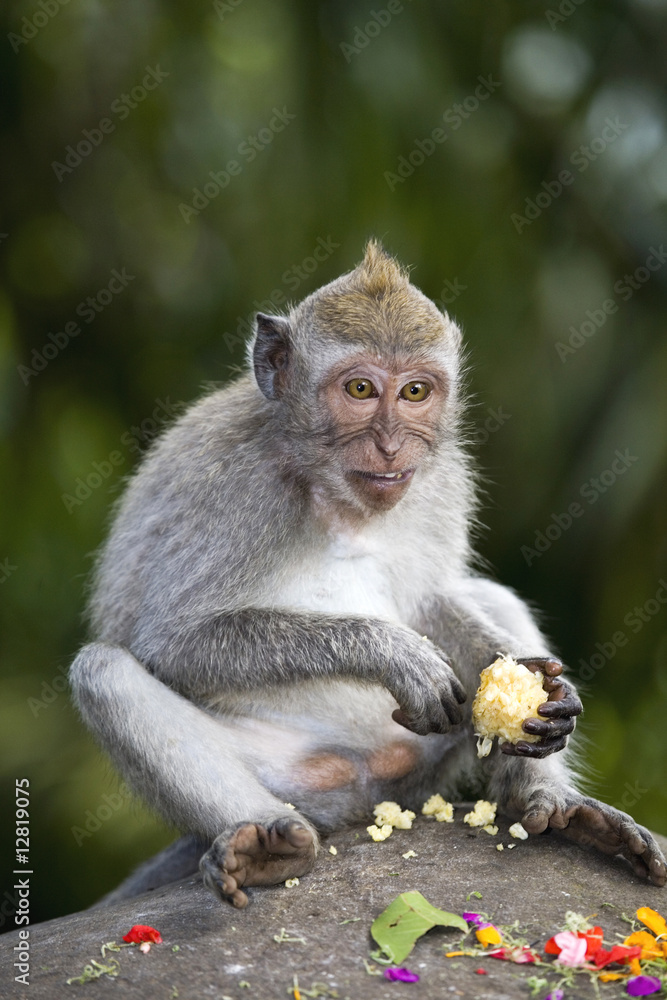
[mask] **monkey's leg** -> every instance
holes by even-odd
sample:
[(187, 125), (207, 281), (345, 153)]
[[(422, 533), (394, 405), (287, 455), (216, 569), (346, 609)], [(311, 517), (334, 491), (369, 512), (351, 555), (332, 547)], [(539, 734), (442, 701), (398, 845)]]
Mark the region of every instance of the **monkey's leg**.
[(608, 855), (620, 855), (628, 861), (636, 874), (662, 887), (667, 881), (667, 863), (661, 850), (650, 832), (638, 824), (627, 814), (581, 793), (575, 788), (562, 755), (541, 760), (495, 754), (488, 766), (492, 769), (489, 793), (511, 817), (518, 818), (529, 833), (537, 834), (552, 828), (567, 838), (587, 846), (593, 846)]
[[(236, 735), (226, 729), (223, 721), (195, 705), (154, 678), (127, 650), (110, 644), (96, 643), (83, 648), (71, 668), (70, 679), (81, 714), (130, 785), (169, 821), (214, 845), (202, 861), (205, 882), (220, 895), (240, 907), (248, 902), (240, 886), (275, 884), (304, 873), (313, 867), (318, 843), (317, 832), (305, 817), (290, 809), (260, 783)], [(276, 746), (276, 760), (279, 765), (280, 746)], [(230, 881), (225, 865), (234, 873)]]

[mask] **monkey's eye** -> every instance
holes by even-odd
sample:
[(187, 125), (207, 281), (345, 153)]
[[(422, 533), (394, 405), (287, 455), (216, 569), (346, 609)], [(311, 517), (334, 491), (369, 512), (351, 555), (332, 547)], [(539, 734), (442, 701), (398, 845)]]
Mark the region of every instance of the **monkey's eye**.
[(428, 383), (419, 381), (411, 381), (402, 388), (399, 395), (406, 400), (417, 402), (424, 400), (431, 394), (431, 387)]
[(377, 395), (375, 388), (371, 382), (366, 379), (360, 378), (349, 381), (345, 386), (346, 391), (353, 397), (359, 399), (366, 399)]

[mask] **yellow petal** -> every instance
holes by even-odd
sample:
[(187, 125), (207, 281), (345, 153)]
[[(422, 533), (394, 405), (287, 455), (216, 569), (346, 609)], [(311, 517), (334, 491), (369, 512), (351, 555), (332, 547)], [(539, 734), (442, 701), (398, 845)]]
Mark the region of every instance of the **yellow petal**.
[(641, 946), (642, 950), (641, 955), (641, 959), (658, 958), (663, 958), (663, 948), (659, 942), (650, 934), (646, 931), (636, 931), (624, 940), (623, 944), (627, 946)]
[(462, 951), (453, 951), (445, 954), (445, 957), (449, 958), (454, 957), (462, 956), (466, 953)]
[(663, 917), (656, 911), (648, 907), (641, 907), (636, 913), (638, 919), (647, 926), (657, 936), (667, 936), (667, 923)]
[(621, 973), (605, 972), (604, 973), (600, 973), (599, 978), (602, 982), (607, 982), (619, 980), (625, 978), (625, 975)]
[(500, 933), (496, 928), (491, 925), (490, 926), (476, 930), (476, 936), (478, 941), (485, 946), (489, 944), (502, 944), (502, 939)]

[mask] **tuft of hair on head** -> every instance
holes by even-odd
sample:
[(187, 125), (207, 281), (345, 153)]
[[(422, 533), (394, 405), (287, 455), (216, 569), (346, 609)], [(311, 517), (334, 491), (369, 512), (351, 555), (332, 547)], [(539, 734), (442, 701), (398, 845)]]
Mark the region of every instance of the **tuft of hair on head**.
[(385, 251), (381, 243), (374, 239), (370, 239), (366, 246), (363, 260), (351, 274), (354, 284), (358, 290), (367, 295), (377, 298), (381, 298), (390, 293), (403, 290), (410, 283), (409, 272), (398, 261)]

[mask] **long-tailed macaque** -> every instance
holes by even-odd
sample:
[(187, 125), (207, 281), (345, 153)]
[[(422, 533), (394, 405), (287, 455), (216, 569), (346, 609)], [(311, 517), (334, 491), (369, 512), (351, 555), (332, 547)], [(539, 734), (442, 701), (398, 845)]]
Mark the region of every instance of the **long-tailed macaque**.
[[(582, 705), (524, 603), (509, 589), (474, 572), (469, 532), (475, 504), (471, 467), (460, 442), (461, 409), (460, 332), (409, 280), (409, 275), (373, 241), (358, 267), (310, 295), (284, 317), (258, 314), (248, 373), (194, 405), (151, 447), (118, 506), (112, 532), (99, 557), (91, 605), (93, 638), (72, 665), (71, 681), (81, 714), (124, 777), (148, 803), (186, 834), (107, 898), (119, 899), (195, 872), (199, 863), (206, 885), (238, 908), (248, 904), (247, 887), (279, 883), (313, 868), (319, 834), (370, 818), (374, 803), (389, 799), (416, 810), (435, 791), (450, 799), (472, 784), (533, 834), (553, 827), (573, 839), (625, 857), (637, 874), (665, 884), (666, 863), (651, 834), (628, 816), (579, 792), (568, 762), (567, 740)], [(540, 741), (504, 744), (483, 761), (476, 758), (470, 707), (480, 673), (500, 652), (510, 654), (544, 677), (545, 702), (523, 728)]]

